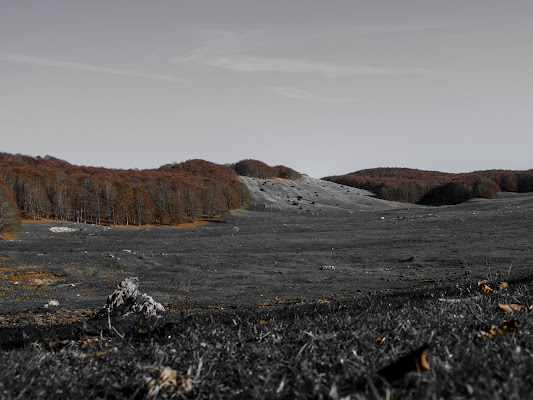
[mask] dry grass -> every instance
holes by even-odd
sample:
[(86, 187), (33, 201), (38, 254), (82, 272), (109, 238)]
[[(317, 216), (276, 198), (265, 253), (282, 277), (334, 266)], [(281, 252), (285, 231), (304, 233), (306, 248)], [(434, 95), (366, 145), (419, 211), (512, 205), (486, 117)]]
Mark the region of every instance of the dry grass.
[(20, 240), (20, 232), (16, 231), (18, 232), (3, 232), (1, 235), (0, 239), (10, 241), (16, 241)]
[(0, 315), (0, 325), (5, 326), (40, 326), (63, 325), (72, 325), (70, 324), (81, 322), (91, 317), (97, 310), (70, 310), (61, 308), (56, 310), (50, 309), (47, 310), (41, 309), (35, 311), (13, 312)]
[[(402, 294), (365, 295), (349, 300), (283, 306), (243, 311), (212, 311), (175, 314), (155, 323), (136, 325), (131, 330), (117, 323), (116, 328), (125, 338), (110, 335), (104, 330), (98, 335), (48, 333), (44, 330), (28, 339), (23, 349), (0, 352), (0, 363), (5, 366), (0, 375), (0, 391), (7, 398), (123, 398), (172, 397), (218, 399), (251, 398), (283, 399), (287, 398), (358, 399), (521, 399), (528, 398), (533, 388), (533, 326), (529, 308), (533, 303), (533, 281), (531, 277), (526, 280), (510, 282), (507, 288), (484, 294), (478, 290), (477, 281), (414, 291)], [(417, 348), (422, 350), (418, 371), (395, 374), (389, 383), (378, 374), (385, 368)], [(525, 305), (521, 310), (503, 311), (498, 304)], [(500, 280), (494, 279), (484, 284), (498, 288)], [(451, 298), (459, 301), (438, 301)]]
[(1, 262), (13, 259), (14, 257), (5, 256), (1, 254), (0, 255), (0, 262)]
[[(122, 224), (114, 225), (109, 225), (103, 224), (100, 226), (111, 226), (116, 228), (133, 229), (146, 229), (156, 227), (181, 228), (192, 228), (208, 224), (208, 221), (197, 220), (191, 223), (185, 223), (170, 225), (152, 225), (154, 224), (136, 225), (131, 224), (129, 225)], [(64, 221), (46, 218), (35, 219), (31, 218), (23, 218), (23, 222), (26, 224), (53, 223), (58, 223), (73, 224), (73, 221)], [(4, 232), (2, 235), (2, 239), (9, 240), (20, 240), (20, 233), (10, 233)]]
[(49, 285), (66, 279), (65, 277), (57, 274), (45, 272), (17, 272), (19, 273), (14, 273), (4, 278), (5, 280), (13, 282), (19, 282), (20, 284), (27, 285), (36, 286)]
[(41, 223), (45, 222), (62, 223), (73, 223), (69, 221), (56, 220), (56, 219), (45, 218), (43, 217), (38, 219), (34, 219), (30, 217), (23, 217), (22, 220), (25, 223)]
[(40, 267), (40, 266), (35, 265), (33, 266), (22, 266), (6, 267), (2, 267), (0, 268), (0, 272), (6, 272), (18, 270), (35, 269), (41, 268)]
[(180, 228), (192, 228), (200, 226), (207, 225), (208, 223), (208, 221), (194, 221), (196, 222), (188, 223), (183, 223), (178, 225), (174, 225), (173, 227)]

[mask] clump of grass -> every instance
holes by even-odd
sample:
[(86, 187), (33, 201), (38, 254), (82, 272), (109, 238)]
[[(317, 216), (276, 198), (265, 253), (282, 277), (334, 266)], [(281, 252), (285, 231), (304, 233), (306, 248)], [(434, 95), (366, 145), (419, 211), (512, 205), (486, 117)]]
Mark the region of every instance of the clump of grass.
[[(119, 337), (103, 331), (99, 336), (79, 330), (25, 332), (29, 336), (22, 347), (1, 352), (0, 393), (7, 398), (25, 397), (30, 398), (145, 398), (152, 394), (162, 398), (177, 395), (184, 398), (265, 398), (272, 399), (295, 398), (409, 399), (444, 398), (528, 398), (533, 388), (533, 325), (530, 308), (533, 303), (533, 277), (526, 277), (501, 288), (498, 281), (488, 281), (486, 285), (497, 290), (483, 294), (479, 293), (477, 282), (415, 290), (408, 292), (356, 297), (338, 302), (297, 304), (263, 309), (194, 312), (170, 315), (155, 325), (144, 324)], [(430, 369), (419, 372), (411, 372), (401, 379), (388, 382), (377, 374), (381, 369), (425, 343), (429, 344), (426, 359)], [(490, 336), (484, 334), (494, 326), (501, 327), (509, 318), (516, 322), (516, 330), (507, 329)], [(525, 305), (524, 309), (504, 311), (499, 304)]]

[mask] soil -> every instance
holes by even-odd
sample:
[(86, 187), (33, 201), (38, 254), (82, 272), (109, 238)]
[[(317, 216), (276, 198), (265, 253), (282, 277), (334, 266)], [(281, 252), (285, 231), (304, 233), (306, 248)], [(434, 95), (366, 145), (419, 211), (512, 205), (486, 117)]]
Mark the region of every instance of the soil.
[[(396, 290), (480, 278), (499, 273), (504, 279), (528, 273), (533, 265), (533, 194), (501, 194), (492, 200), (476, 199), (456, 206), (428, 207), (383, 201), (364, 191), (306, 177), (302, 181), (243, 179), (253, 195), (248, 210), (236, 210), (221, 223), (209, 223), (184, 229), (154, 226), (137, 229), (57, 222), (23, 223), (20, 241), (0, 241), (0, 324), (10, 315), (39, 315), (49, 301), (58, 300), (59, 307), (46, 309), (46, 316), (78, 315), (83, 310), (94, 310), (104, 305), (107, 297), (121, 280), (130, 276), (139, 276), (140, 289), (174, 311), (195, 306), (224, 308), (273, 304), (334, 296), (349, 296), (378, 291)], [(53, 227), (70, 227), (71, 231), (52, 232)]]

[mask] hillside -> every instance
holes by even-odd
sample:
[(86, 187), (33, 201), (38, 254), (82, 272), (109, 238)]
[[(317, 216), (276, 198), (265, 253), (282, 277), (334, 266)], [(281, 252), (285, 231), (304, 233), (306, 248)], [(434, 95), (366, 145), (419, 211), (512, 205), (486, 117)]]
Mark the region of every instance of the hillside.
[(304, 176), (297, 181), (281, 179), (274, 179), (264, 180), (240, 176), (240, 181), (245, 183), (250, 193), (250, 199), (248, 209), (254, 211), (271, 211), (275, 210), (314, 214), (331, 212), (354, 211), (373, 211), (399, 208), (398, 204), (375, 198), (371, 193), (365, 190), (343, 186), (335, 183)]
[(499, 170), (476, 171), (469, 173), (446, 173), (404, 168), (377, 168), (362, 170), (343, 175), (324, 177), (323, 180), (334, 182), (345, 185), (369, 190), (381, 199), (427, 205), (457, 204), (473, 198), (491, 198), (500, 192), (533, 192), (533, 170), (521, 171)]

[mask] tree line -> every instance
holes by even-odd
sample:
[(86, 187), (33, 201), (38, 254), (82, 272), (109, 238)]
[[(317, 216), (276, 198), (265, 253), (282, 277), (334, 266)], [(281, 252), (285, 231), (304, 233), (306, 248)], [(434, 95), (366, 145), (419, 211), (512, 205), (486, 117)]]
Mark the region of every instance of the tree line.
[[(52, 218), (59, 220), (107, 225), (142, 225), (151, 224), (172, 225), (220, 216), (232, 209), (245, 207), (250, 199), (246, 185), (239, 182), (237, 174), (232, 168), (201, 160), (195, 160), (165, 165), (158, 169), (140, 170), (124, 170), (79, 166), (48, 156), (43, 158), (0, 153), (0, 202), (2, 219), (9, 219), (9, 214), (31, 219)], [(7, 224), (0, 222), (0, 230)]]
[(324, 177), (322, 179), (371, 191), (378, 197), (386, 200), (429, 205), (436, 205), (457, 204), (473, 198), (491, 198), (501, 191), (514, 192), (533, 192), (533, 170), (520, 171), (500, 170), (477, 171), (469, 173), (447, 173), (405, 168), (376, 168), (358, 171), (344, 175)]
[(263, 179), (273, 178), (300, 179), (302, 175), (290, 168), (283, 166), (272, 167), (258, 160), (242, 160), (235, 164), (221, 165), (201, 160), (194, 160), (164, 165), (157, 169), (141, 170), (125, 170), (78, 166), (53, 157), (34, 157), (17, 154), (0, 153), (0, 234), (18, 230), (20, 217), (30, 219), (52, 218), (58, 220), (106, 225), (145, 225), (150, 224), (173, 225), (205, 218), (219, 217), (233, 209), (246, 207), (250, 197), (247, 187), (238, 180), (238, 175), (248, 176)]
[(2, 236), (2, 234), (7, 234), (16, 235), (19, 229), (20, 224), (20, 220), (18, 210), (14, 199), (11, 191), (8, 185), (0, 178), (0, 239)]
[(239, 175), (244, 176), (262, 179), (270, 179), (277, 178), (293, 180), (298, 180), (302, 178), (302, 175), (296, 171), (286, 166), (280, 165), (272, 167), (263, 162), (256, 160), (246, 159), (231, 165), (231, 166)]

